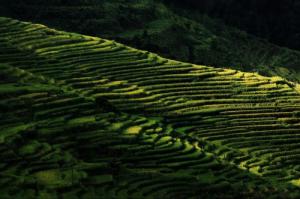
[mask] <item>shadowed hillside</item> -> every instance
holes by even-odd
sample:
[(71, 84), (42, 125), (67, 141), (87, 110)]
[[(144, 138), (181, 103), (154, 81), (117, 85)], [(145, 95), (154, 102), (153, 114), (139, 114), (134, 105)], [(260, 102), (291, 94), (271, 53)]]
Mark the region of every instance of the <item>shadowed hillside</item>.
[(300, 49), (300, 14), (299, 10), (300, 6), (300, 0), (294, 0), (276, 1), (268, 0), (253, 0), (249, 1), (245, 0), (187, 0), (184, 1), (180, 0), (162, 0), (180, 8), (191, 9), (195, 11), (205, 13), (213, 17), (221, 19), (228, 24), (239, 28), (260, 37), (268, 39), (272, 43), (278, 44), (282, 46), (286, 46), (293, 49)]
[(0, 188), (3, 198), (96, 198), (268, 198), (298, 198), (299, 184), (299, 135), (300, 105), (299, 85), (277, 77), (265, 77), (258, 74), (191, 64), (166, 59), (151, 53), (134, 49), (113, 41), (50, 29), (43, 25), (33, 24), (5, 18), (0, 18), (0, 144), (1, 169)]
[(102, 37), (108, 39), (113, 39), (137, 48), (152, 51), (169, 58), (192, 63), (220, 67), (227, 67), (235, 69), (253, 72), (259, 72), (260, 74), (269, 76), (278, 75), (290, 80), (299, 81), (300, 52), (291, 50), (271, 44), (266, 41), (253, 36), (249, 35), (242, 31), (223, 25), (222, 22), (210, 18), (196, 10), (185, 7), (177, 7), (165, 4), (158, 0), (104, 0), (100, 1), (90, 0), (58, 1), (49, 1), (11, 0), (7, 2), (0, 3), (0, 9), (3, 15), (9, 16), (19, 19), (27, 20), (41, 23), (64, 30)]

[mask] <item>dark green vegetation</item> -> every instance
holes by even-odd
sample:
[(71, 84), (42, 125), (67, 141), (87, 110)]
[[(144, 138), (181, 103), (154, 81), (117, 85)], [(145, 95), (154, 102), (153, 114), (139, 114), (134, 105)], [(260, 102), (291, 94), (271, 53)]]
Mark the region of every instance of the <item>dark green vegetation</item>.
[(185, 9), (193, 9), (206, 14), (210, 16), (219, 18), (228, 24), (235, 26), (250, 33), (254, 34), (260, 37), (265, 38), (274, 43), (291, 48), (300, 50), (300, 11), (299, 13), (300, 5), (300, 0), (286, 0), (282, 1), (266, 0), (193, 0), (164, 0), (164, 1), (175, 5), (178, 7), (185, 7)]
[[(227, 67), (250, 72), (256, 71), (261, 74), (270, 76), (277, 75), (290, 80), (299, 80), (300, 52), (291, 50), (274, 45), (266, 41), (247, 34), (239, 30), (225, 26), (220, 22), (212, 19), (195, 10), (185, 7), (179, 8), (171, 4), (165, 4), (158, 0), (74, 0), (70, 1), (52, 0), (49, 1), (11, 0), (0, 3), (0, 10), (3, 15), (9, 16), (14, 18), (42, 23), (59, 29), (91, 35), (97, 36), (108, 39), (112, 39), (135, 47), (157, 53), (169, 58), (192, 63), (220, 67)], [(217, 5), (229, 4), (233, 1), (222, 1)], [(248, 9), (241, 9), (241, 13)], [(241, 2), (254, 2), (252, 1), (238, 1)], [(209, 4), (202, 7), (208, 8)], [(205, 3), (205, 1), (196, 1), (201, 2)]]
[(6, 18), (0, 18), (0, 145), (1, 169), (0, 188), (1, 198), (137, 198), (299, 198), (299, 144), (300, 98), (298, 85), (277, 77), (264, 77), (257, 74), (190, 64), (165, 59), (151, 53), (130, 48), (112, 41), (49, 29), (45, 26), (22, 22)]

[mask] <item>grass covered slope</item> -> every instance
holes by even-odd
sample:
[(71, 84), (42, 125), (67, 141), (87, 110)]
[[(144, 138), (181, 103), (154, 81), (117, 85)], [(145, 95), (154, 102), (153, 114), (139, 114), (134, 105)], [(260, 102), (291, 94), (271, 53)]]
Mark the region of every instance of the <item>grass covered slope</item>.
[(100, 1), (90, 0), (54, 1), (43, 1), (11, 0), (7, 2), (0, 3), (0, 10), (3, 15), (9, 16), (15, 18), (46, 24), (52, 27), (58, 28), (63, 30), (97, 36), (108, 39), (112, 39), (135, 47), (157, 53), (169, 58), (192, 63), (220, 67), (227, 67), (239, 70), (248, 71), (256, 71), (262, 74), (271, 76), (278, 75), (287, 79), (299, 81), (300, 52), (280, 47), (236, 29), (223, 25), (222, 22), (212, 19), (192, 9), (164, 4), (162, 0), (104, 0)]
[(2, 177), (0, 183), (1, 193), (8, 198), (21, 196), (47, 198), (174, 198), (217, 198), (222, 196), (230, 198), (287, 197), (297, 197), (300, 176), (298, 171), (299, 143), (298, 132), (300, 115), (298, 85), (287, 81), (279, 77), (264, 77), (257, 74), (190, 64), (165, 59), (151, 53), (130, 48), (115, 42), (93, 37), (53, 30), (41, 25), (22, 22), (6, 18), (0, 18), (0, 103), (1, 113), (0, 150)]

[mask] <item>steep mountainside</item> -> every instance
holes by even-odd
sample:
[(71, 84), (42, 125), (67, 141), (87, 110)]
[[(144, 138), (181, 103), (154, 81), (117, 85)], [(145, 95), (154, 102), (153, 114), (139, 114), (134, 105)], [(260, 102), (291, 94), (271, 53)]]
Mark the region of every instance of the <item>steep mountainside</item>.
[(102, 37), (108, 39), (112, 39), (138, 48), (155, 52), (168, 58), (184, 61), (197, 64), (209, 65), (219, 67), (229, 67), (235, 69), (253, 72), (258, 72), (263, 75), (278, 75), (290, 80), (299, 80), (300, 53), (286, 48), (282, 48), (233, 28), (227, 27), (220, 22), (212, 19), (195, 10), (186, 8), (175, 9), (174, 7), (166, 5), (158, 0), (104, 0), (100, 1), (92, 0), (81, 0), (65, 1), (55, 0), (49, 1), (11, 0), (7, 2), (0, 3), (0, 10), (3, 15), (10, 16), (19, 19), (28, 20), (41, 23), (64, 30)]
[(258, 74), (191, 64), (165, 59), (149, 52), (137, 50), (109, 40), (54, 30), (42, 25), (27, 23), (7, 18), (0, 18), (0, 145), (1, 169), (0, 188), (3, 198), (89, 198), (270, 198), (299, 198), (299, 139), (300, 103), (299, 86), (280, 77), (265, 77)]

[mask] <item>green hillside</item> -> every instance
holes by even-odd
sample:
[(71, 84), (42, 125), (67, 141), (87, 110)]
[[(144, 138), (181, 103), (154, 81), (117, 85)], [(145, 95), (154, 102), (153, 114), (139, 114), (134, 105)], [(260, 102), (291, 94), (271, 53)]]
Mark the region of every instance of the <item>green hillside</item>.
[(0, 189), (2, 198), (137, 198), (298, 198), (300, 182), (299, 163), (299, 141), (300, 101), (299, 86), (280, 77), (266, 77), (241, 71), (190, 64), (166, 59), (151, 53), (134, 49), (109, 40), (54, 30), (42, 25), (28, 23), (6, 18), (0, 18), (0, 146), (1, 167)]
[(57, 0), (45, 1), (11, 0), (7, 2), (0, 3), (0, 12), (7, 16), (28, 21), (32, 21), (48, 25), (52, 27), (67, 31), (76, 32), (108, 39), (112, 39), (122, 43), (142, 49), (157, 53), (167, 58), (203, 65), (208, 65), (218, 67), (224, 67), (251, 72), (258, 72), (263, 75), (273, 76), (277, 75), (293, 81), (299, 81), (300, 52), (296, 51), (274, 45), (266, 41), (250, 35), (242, 31), (226, 26), (220, 21), (209, 18), (202, 13), (192, 9), (177, 7), (172, 6), (168, 4), (164, 4), (162, 0), (103, 0), (99, 1), (91, 0), (83, 0), (63, 1)]

